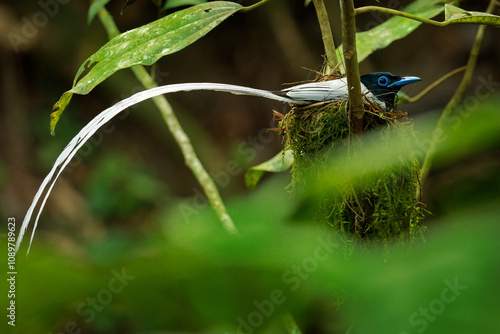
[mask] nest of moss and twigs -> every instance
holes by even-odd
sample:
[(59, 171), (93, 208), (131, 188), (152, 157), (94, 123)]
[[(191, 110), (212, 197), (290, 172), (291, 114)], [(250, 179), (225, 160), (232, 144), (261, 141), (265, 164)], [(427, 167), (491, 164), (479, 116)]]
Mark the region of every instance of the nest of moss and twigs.
[[(321, 196), (320, 201), (315, 203), (315, 219), (329, 225), (347, 236), (348, 240), (381, 241), (385, 243), (399, 239), (414, 238), (422, 229), (421, 225), (425, 209), (416, 195), (419, 184), (420, 163), (410, 152), (408, 156), (412, 157), (393, 164), (382, 172), (370, 173), (357, 180), (351, 180), (338, 185), (330, 192)], [(279, 123), (286, 149), (292, 149), (294, 158), (292, 173), (293, 187), (301, 187), (321, 175), (322, 167), (331, 168), (329, 158), (337, 152), (346, 152), (345, 147), (349, 145), (351, 133), (347, 110), (347, 101), (331, 101), (305, 106), (294, 106), (289, 113), (285, 115)], [(405, 141), (409, 143), (414, 139), (414, 133), (410, 122), (404, 113), (384, 110), (378, 106), (366, 101), (364, 105), (365, 111), (363, 122), (363, 132), (373, 132), (370, 137), (382, 145), (389, 145), (396, 131), (398, 141)]]

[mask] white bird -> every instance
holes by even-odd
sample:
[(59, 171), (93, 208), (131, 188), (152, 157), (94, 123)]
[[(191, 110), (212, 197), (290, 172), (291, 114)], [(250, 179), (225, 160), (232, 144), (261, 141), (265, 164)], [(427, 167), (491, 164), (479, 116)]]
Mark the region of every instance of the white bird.
[[(185, 83), (160, 86), (137, 93), (128, 98), (123, 100), (108, 108), (98, 115), (83, 128), (79, 132), (64, 149), (56, 160), (52, 168), (41, 184), (24, 218), (16, 243), (16, 253), (17, 253), (35, 209), (40, 200), (42, 200), (36, 216), (28, 250), (29, 252), (41, 213), (52, 190), (57, 180), (65, 168), (77, 152), (98, 129), (122, 111), (140, 102), (159, 95), (177, 92), (199, 90), (223, 91), (235, 94), (257, 96), (282, 102), (297, 104), (306, 104), (334, 100), (346, 100), (348, 96), (347, 82), (346, 77), (334, 80), (322, 82), (313, 82), (302, 84), (274, 92), (235, 85), (215, 83)], [(397, 92), (402, 86), (421, 80), (416, 77), (401, 77), (385, 72), (379, 72), (361, 76), (362, 90), (365, 98), (384, 107), (392, 107)]]

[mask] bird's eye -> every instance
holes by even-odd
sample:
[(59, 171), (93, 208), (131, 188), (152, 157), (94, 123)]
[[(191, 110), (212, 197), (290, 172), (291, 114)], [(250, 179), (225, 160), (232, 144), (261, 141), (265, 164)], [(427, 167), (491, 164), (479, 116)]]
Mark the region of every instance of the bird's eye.
[(389, 82), (387, 77), (385, 76), (380, 76), (378, 80), (378, 84), (383, 87), (385, 87), (388, 85), (388, 81)]

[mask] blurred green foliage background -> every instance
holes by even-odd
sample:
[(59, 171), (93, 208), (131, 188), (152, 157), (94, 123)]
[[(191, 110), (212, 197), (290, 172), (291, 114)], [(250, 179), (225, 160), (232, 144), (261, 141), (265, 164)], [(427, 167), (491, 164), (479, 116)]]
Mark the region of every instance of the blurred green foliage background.
[[(18, 256), (17, 297), (17, 331), (27, 333), (238, 333), (284, 333), (280, 318), (289, 310), (304, 333), (447, 333), (494, 332), (500, 329), (498, 318), (500, 166), (499, 109), (500, 104), (499, 29), (491, 28), (487, 33), (473, 81), (458, 117), (454, 119), (440, 144), (436, 162), (425, 185), (423, 201), (432, 214), (427, 219), (426, 242), (405, 250), (392, 245), (346, 259), (342, 243), (333, 232), (320, 229), (307, 217), (302, 199), (324, 190), (334, 178), (295, 198), (286, 191), (290, 175), (268, 176), (254, 191), (244, 188), (244, 171), (278, 154), (282, 147), (280, 135), (264, 130), (273, 126), (271, 109), (286, 113), (288, 106), (256, 98), (208, 92), (181, 93), (167, 96), (207, 170), (211, 173), (241, 234), (236, 237), (227, 235), (212, 212), (153, 104), (147, 101), (121, 115), (83, 147), (56, 186), (43, 213), (30, 255), (26, 259), (23, 248)], [(98, 19), (87, 25), (88, 1), (34, 2), (4, 1), (0, 4), (1, 124), (0, 176), (2, 217), (15, 217), (18, 228), (38, 186), (67, 142), (102, 109), (142, 89), (129, 70), (118, 72), (86, 96), (75, 96), (60, 121), (55, 138), (49, 135), (49, 113), (61, 94), (69, 89), (79, 65), (108, 40)], [(159, 84), (187, 82), (223, 82), (273, 90), (282, 89), (282, 85), (313, 78), (322, 65), (323, 44), (313, 6), (304, 7), (303, 0), (274, 0), (254, 11), (233, 16), (190, 47), (160, 60), (154, 69)], [(468, 25), (440, 28), (423, 25), (411, 35), (375, 53), (361, 64), (361, 72), (385, 71), (424, 78), (406, 92), (411, 96), (450, 70), (465, 65), (477, 27)], [(460, 80), (458, 75), (415, 104), (401, 106), (415, 121), (421, 140), (415, 143), (415, 150), (427, 150), (429, 133)], [(155, 20), (159, 15), (151, 1), (137, 1), (120, 16), (124, 1), (111, 1), (107, 6), (122, 32)], [(57, 3), (57, 8), (16, 51), (6, 36), (10, 31), (19, 31), (41, 11), (49, 13), (40, 3)], [(340, 40), (338, 1), (326, 1), (336, 40)], [(360, 32), (388, 19), (384, 15), (370, 14), (358, 18)], [(488, 1), (462, 1), (460, 7), (483, 12)], [(380, 5), (402, 8), (411, 1), (380, 1)], [(356, 6), (379, 4), (373, 1), (356, 1)]]

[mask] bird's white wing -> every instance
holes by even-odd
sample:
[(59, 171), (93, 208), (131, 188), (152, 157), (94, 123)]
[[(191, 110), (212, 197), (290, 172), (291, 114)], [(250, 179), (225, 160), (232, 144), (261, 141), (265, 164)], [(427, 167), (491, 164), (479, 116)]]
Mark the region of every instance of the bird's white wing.
[[(321, 102), (335, 100), (348, 100), (348, 92), (347, 77), (334, 80), (321, 82), (312, 82), (295, 86), (282, 90), (283, 95), (295, 100), (301, 100), (310, 103)], [(367, 99), (373, 102), (380, 103), (370, 91), (361, 83), (361, 90), (365, 97)]]
[(346, 78), (343, 78), (334, 80), (322, 82), (314, 82), (302, 84), (282, 90), (285, 95), (293, 99), (311, 102), (319, 102), (333, 100), (344, 100), (348, 98), (347, 82)]

